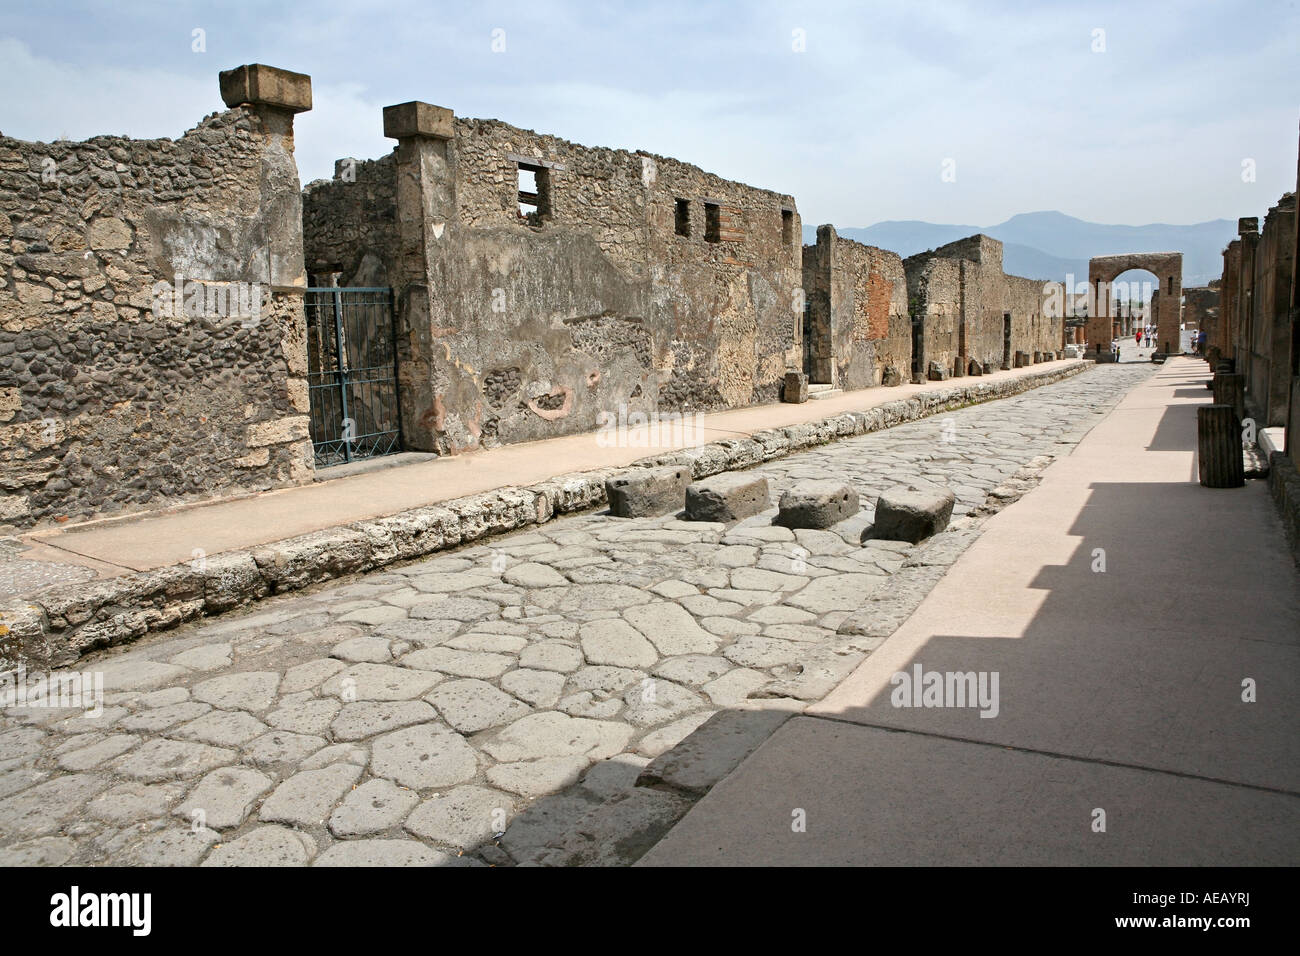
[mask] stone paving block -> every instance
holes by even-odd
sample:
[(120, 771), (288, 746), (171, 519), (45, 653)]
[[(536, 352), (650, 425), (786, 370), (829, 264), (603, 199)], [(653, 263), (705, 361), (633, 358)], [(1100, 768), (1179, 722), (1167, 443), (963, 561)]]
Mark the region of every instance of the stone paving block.
[(247, 768), (228, 767), (216, 770), (206, 775), (173, 812), (194, 824), (219, 830), (236, 828), (246, 819), (258, 797), (272, 788), (272, 780), (264, 774)]
[(338, 715), (329, 726), (333, 738), (338, 741), (356, 741), (409, 726), (437, 721), (438, 715), (433, 706), (424, 700), (407, 700), (403, 701), (361, 701), (344, 705)]
[(791, 528), (826, 529), (857, 514), (859, 507), (858, 493), (848, 483), (831, 479), (802, 481), (781, 495), (776, 523)]
[(506, 830), (514, 811), (514, 798), (505, 793), (477, 786), (460, 786), (444, 794), (436, 795), (420, 804), (407, 818), (404, 825), (406, 830), (419, 837), (463, 850), (472, 849)]
[(760, 474), (749, 472), (729, 472), (689, 485), (686, 494), (686, 520), (729, 523), (741, 520), (766, 510), (769, 506), (768, 479)]
[(471, 861), (429, 848), (414, 840), (352, 840), (334, 844), (318, 856), (312, 865), (318, 867), (431, 867), (474, 865)]
[(445, 722), (460, 733), (473, 733), (510, 722), (530, 712), (532, 708), (485, 681), (474, 679), (446, 681), (435, 687), (425, 699), (435, 706)]
[(362, 772), (361, 768), (351, 764), (336, 764), (317, 770), (300, 771), (279, 785), (263, 803), (259, 812), (259, 819), (268, 823), (285, 823), (303, 827), (318, 826), (324, 823), (332, 808), (359, 778)]
[(623, 518), (649, 517), (675, 513), (682, 510), (685, 505), (687, 487), (691, 481), (691, 469), (681, 466), (667, 466), (655, 468), (637, 468), (619, 474), (606, 481), (606, 493), (612, 515)]
[(388, 780), (372, 779), (348, 793), (342, 802), (330, 816), (328, 825), (331, 833), (338, 837), (364, 836), (385, 831), (399, 824), (420, 801), (418, 794), (411, 790), (399, 787)]
[(201, 865), (207, 867), (247, 866), (268, 867), (303, 866), (315, 855), (316, 847), (310, 836), (279, 826), (268, 825), (257, 828), (234, 841), (220, 846), (213, 850)]
[(372, 745), (371, 768), (375, 776), (387, 777), (404, 786), (416, 789), (450, 786), (468, 781), (477, 774), (478, 764), (475, 752), (459, 734), (439, 727), (420, 725), (396, 731), (377, 738)]
[(153, 739), (119, 759), (114, 765), (116, 772), (120, 775), (143, 781), (155, 781), (190, 778), (220, 766), (236, 762), (237, 751), (194, 742)]
[(112, 860), (116, 864), (131, 866), (157, 867), (194, 866), (198, 865), (210, 848), (221, 839), (219, 833), (209, 828), (194, 829), (190, 825), (179, 823), (175, 826), (152, 834), (128, 846)]
[(897, 486), (880, 495), (876, 505), (872, 537), (917, 543), (947, 528), (956, 499), (952, 492), (917, 491), (903, 486)]

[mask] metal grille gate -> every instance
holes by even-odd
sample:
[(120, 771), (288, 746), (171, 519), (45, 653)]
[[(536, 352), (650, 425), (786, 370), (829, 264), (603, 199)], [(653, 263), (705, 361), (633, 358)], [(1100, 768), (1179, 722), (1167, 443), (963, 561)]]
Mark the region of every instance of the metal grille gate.
[(400, 450), (400, 417), (396, 377), (396, 348), (391, 289), (383, 288), (309, 287), (304, 297), (307, 333), (311, 439), (318, 468), (389, 454)]

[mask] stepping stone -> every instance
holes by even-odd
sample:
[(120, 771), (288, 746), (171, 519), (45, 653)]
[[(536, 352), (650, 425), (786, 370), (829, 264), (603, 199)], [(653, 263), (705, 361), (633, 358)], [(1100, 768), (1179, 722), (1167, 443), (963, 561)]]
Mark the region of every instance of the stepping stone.
[(790, 528), (813, 529), (826, 529), (857, 514), (859, 510), (859, 500), (857, 492), (848, 483), (827, 479), (804, 481), (782, 494), (776, 524)]
[(900, 486), (885, 492), (878, 498), (871, 537), (917, 543), (945, 529), (950, 521), (955, 500), (953, 492), (916, 491)]
[(768, 507), (768, 482), (766, 478), (752, 473), (729, 472), (689, 485), (686, 491), (686, 520), (731, 523), (759, 513)]
[(605, 486), (612, 516), (627, 518), (657, 516), (677, 512), (683, 508), (691, 475), (689, 468), (683, 466), (635, 469), (606, 480)]

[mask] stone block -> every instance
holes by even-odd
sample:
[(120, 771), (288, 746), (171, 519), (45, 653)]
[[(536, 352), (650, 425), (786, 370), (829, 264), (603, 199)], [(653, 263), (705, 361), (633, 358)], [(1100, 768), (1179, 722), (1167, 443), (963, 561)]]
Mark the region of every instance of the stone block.
[(932, 381), (941, 381), (946, 380), (950, 377), (947, 369), (937, 362), (930, 362), (928, 368), (928, 378)]
[(414, 136), (422, 136), (449, 140), (454, 135), (453, 110), (417, 101), (405, 103), (388, 106), (383, 109), (383, 119), (384, 135), (390, 138), (401, 139)]
[(857, 514), (859, 509), (858, 493), (847, 483), (831, 479), (803, 481), (781, 495), (776, 524), (791, 528), (826, 529)]
[(903, 377), (897, 368), (890, 366), (884, 370), (882, 377), (882, 385), (887, 386), (895, 386), (903, 384)]
[(220, 72), (219, 79), (221, 96), (226, 105), (232, 108), (242, 104), (269, 106), (296, 113), (312, 110), (311, 76), (260, 64), (251, 64)]
[(684, 507), (687, 486), (691, 483), (691, 470), (684, 466), (668, 466), (664, 467), (634, 469), (607, 479), (605, 485), (611, 515), (627, 518), (655, 516), (677, 512)]
[(979, 376), (984, 374), (984, 367), (977, 361), (972, 359), (969, 364), (968, 370), (968, 374), (972, 376)]
[(690, 485), (686, 490), (686, 520), (717, 522), (734, 522), (761, 512), (768, 507), (768, 480), (764, 477), (749, 473), (728, 472)]
[(871, 536), (876, 539), (899, 540), (917, 543), (945, 529), (949, 523), (956, 498), (951, 491), (919, 491), (900, 486), (883, 493), (878, 499)]
[(805, 373), (794, 371), (787, 371), (784, 378), (782, 400), (787, 403), (805, 403), (808, 399), (808, 379)]

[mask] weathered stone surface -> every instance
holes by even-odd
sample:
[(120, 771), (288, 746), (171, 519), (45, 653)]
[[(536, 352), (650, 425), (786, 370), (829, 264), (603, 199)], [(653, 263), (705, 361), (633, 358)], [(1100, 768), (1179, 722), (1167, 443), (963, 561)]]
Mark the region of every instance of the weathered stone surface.
[(956, 498), (952, 492), (917, 491), (899, 485), (878, 497), (871, 537), (916, 543), (947, 528)]
[(560, 791), (577, 780), (590, 762), (585, 756), (557, 756), (528, 761), (498, 764), (487, 771), (488, 783), (503, 790), (530, 798)]
[(849, 484), (831, 479), (818, 480), (805, 480), (782, 494), (779, 504), (779, 511), (774, 523), (791, 528), (826, 529), (857, 514), (859, 507), (858, 494)]
[(309, 836), (280, 826), (262, 826), (231, 842), (215, 848), (201, 864), (206, 867), (240, 866), (277, 867), (306, 865), (315, 853), (316, 846)]
[(360, 777), (362, 768), (343, 762), (317, 770), (301, 770), (279, 785), (262, 804), (258, 818), (267, 823), (284, 823), (302, 827), (318, 826), (324, 823), (331, 809)]
[[(666, 602), (656, 602), (627, 609), (623, 614), (624, 619), (652, 643), (659, 654), (665, 656), (711, 653), (717, 646), (717, 639), (699, 626), (689, 612), (677, 604)], [(632, 664), (620, 666), (649, 666), (651, 662), (644, 664)]]
[(272, 787), (272, 780), (264, 774), (247, 768), (228, 767), (213, 771), (205, 776), (174, 812), (196, 826), (204, 826), (219, 830), (237, 828), (248, 816), (256, 799)]
[(225, 709), (240, 709), (259, 712), (269, 707), (273, 701), (280, 681), (280, 674), (272, 672), (242, 672), (234, 674), (219, 676), (195, 685), (192, 692), (194, 699)]
[(435, 796), (421, 803), (406, 819), (405, 828), (414, 835), (459, 849), (470, 849), (489, 840), (495, 835), (505, 830), (513, 813), (514, 798), (502, 792), (476, 786), (460, 786), (445, 794)]
[(117, 761), (114, 766), (118, 774), (139, 780), (154, 781), (189, 778), (220, 766), (232, 763), (237, 759), (237, 753), (233, 750), (209, 746), (204, 744), (160, 739), (154, 739), (147, 742)]
[(381, 832), (398, 825), (419, 802), (419, 797), (414, 791), (398, 787), (389, 780), (372, 779), (347, 794), (343, 801), (330, 816), (328, 825), (331, 833), (339, 837), (363, 836)]
[(421, 789), (450, 786), (467, 781), (477, 773), (478, 765), (474, 751), (459, 734), (427, 725), (419, 725), (390, 733), (376, 739), (372, 747), (371, 768), (376, 776), (387, 777), (406, 787)]
[(431, 849), (413, 840), (351, 840), (333, 845), (312, 862), (315, 867), (421, 867), (462, 865), (453, 855)]
[(633, 469), (606, 480), (606, 492), (612, 516), (625, 518), (647, 517), (675, 513), (684, 508), (687, 488), (691, 481), (690, 469), (681, 466)]
[(347, 702), (370, 700), (389, 701), (411, 699), (421, 696), (442, 679), (440, 675), (421, 670), (380, 664), (357, 664), (327, 679), (321, 686), (321, 693), (338, 697)]
[(582, 651), (589, 663), (627, 668), (644, 668), (653, 665), (659, 656), (654, 647), (640, 632), (624, 621), (614, 619), (593, 621), (583, 625), (580, 632), (581, 636)]
[(527, 705), (481, 679), (448, 680), (434, 688), (426, 699), (436, 707), (443, 718), (451, 727), (463, 733), (473, 733), (513, 721), (531, 711)]
[(808, 378), (806, 374), (796, 371), (787, 371), (783, 379), (782, 401), (788, 403), (804, 403), (808, 401)]
[(731, 523), (759, 513), (767, 508), (769, 499), (767, 478), (754, 473), (735, 473), (729, 472), (691, 485), (687, 488), (686, 503), (686, 520)]
[(402, 728), (437, 720), (437, 713), (431, 705), (423, 700), (404, 700), (400, 701), (361, 701), (345, 705), (330, 725), (330, 730), (334, 739), (338, 741), (355, 741)]
[(551, 712), (530, 715), (518, 720), (483, 743), (483, 749), (496, 760), (504, 762), (536, 759), (541, 757), (583, 755), (591, 759), (603, 759), (621, 751), (632, 736), (631, 727), (621, 723), (572, 717)]

